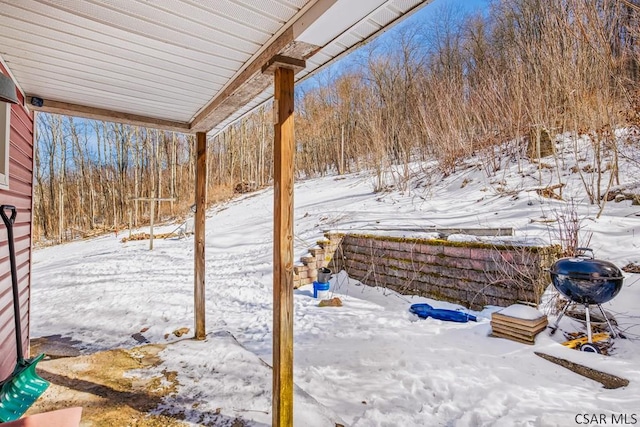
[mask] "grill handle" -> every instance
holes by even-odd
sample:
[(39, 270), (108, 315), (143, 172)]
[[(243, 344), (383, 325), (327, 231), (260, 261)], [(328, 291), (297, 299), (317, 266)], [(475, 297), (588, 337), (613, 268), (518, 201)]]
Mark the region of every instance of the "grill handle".
[[(593, 249), (586, 247), (577, 247), (576, 250), (577, 254), (576, 257), (578, 257), (594, 259), (594, 253)], [(590, 252), (590, 256), (586, 254), (586, 252)]]

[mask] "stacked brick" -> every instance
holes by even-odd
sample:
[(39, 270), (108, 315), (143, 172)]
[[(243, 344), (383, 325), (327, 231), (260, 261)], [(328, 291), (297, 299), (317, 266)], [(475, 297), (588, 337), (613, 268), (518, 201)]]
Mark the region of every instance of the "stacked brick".
[(294, 273), (294, 288), (310, 284), (317, 280), (317, 273), (319, 268), (328, 267), (332, 260), (335, 252), (340, 245), (343, 234), (334, 232), (326, 232), (323, 239), (319, 240), (316, 246), (310, 249), (308, 254), (300, 258), (300, 263), (296, 264), (293, 269)]
[(350, 276), (368, 285), (387, 287), (404, 294), (420, 295), (440, 300), (455, 302), (474, 309), (480, 309), (486, 305), (508, 306), (520, 301), (538, 303), (543, 292), (550, 282), (546, 269), (555, 261), (558, 251), (556, 247), (509, 246), (486, 244), (474, 242), (452, 242), (436, 239), (399, 238), (384, 236), (348, 234), (344, 236), (341, 245), (342, 258), (334, 261), (334, 269), (345, 269)]

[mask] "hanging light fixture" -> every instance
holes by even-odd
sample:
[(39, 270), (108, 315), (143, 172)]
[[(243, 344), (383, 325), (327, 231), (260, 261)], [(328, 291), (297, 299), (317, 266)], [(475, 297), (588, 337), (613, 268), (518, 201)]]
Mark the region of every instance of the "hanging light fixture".
[(0, 74), (0, 102), (3, 102), (16, 104), (18, 103), (18, 99), (16, 95), (16, 87), (11, 78), (1, 73)]

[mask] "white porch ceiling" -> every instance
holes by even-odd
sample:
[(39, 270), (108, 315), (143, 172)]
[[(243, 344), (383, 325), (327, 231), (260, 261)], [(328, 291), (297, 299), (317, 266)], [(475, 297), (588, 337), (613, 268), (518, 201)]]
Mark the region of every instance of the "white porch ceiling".
[(306, 68), (296, 74), (296, 79), (302, 79), (432, 0), (36, 0), (0, 0), (0, 56), (24, 94), (44, 99), (43, 107), (26, 106), (34, 109), (107, 120), (128, 122), (187, 132), (220, 130), (272, 96), (273, 90), (270, 77), (261, 75), (261, 66), (274, 55), (280, 54), (306, 60)]

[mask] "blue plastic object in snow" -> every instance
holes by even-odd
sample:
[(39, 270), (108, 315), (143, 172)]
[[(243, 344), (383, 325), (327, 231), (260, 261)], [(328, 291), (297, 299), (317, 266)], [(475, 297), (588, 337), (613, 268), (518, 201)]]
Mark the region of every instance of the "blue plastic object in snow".
[(458, 311), (443, 309), (435, 309), (428, 304), (424, 303), (410, 305), (410, 311), (422, 318), (426, 318), (430, 317), (441, 320), (447, 321), (460, 322), (462, 323), (470, 321), (477, 321), (476, 317), (470, 314)]
[(330, 283), (328, 282), (320, 282), (314, 281), (313, 284), (313, 292), (314, 298), (318, 298), (318, 292), (327, 291), (330, 289)]

